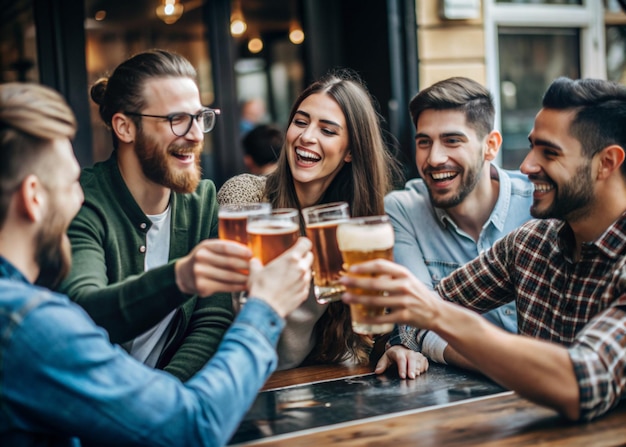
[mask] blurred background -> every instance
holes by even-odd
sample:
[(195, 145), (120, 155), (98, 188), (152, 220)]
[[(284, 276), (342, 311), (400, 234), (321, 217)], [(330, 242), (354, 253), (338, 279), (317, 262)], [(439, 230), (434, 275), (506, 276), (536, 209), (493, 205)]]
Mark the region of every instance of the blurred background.
[(528, 148), (527, 136), (546, 86), (557, 76), (606, 78), (626, 84), (626, 15), (617, 0), (12, 0), (0, 0), (0, 82), (31, 81), (54, 87), (65, 96), (79, 118), (79, 131), (73, 147), (82, 166), (108, 158), (112, 145), (88, 93), (91, 84), (134, 53), (152, 48), (164, 48), (183, 54), (197, 67), (203, 104), (223, 110), (215, 129), (206, 140), (203, 162), (204, 176), (213, 179), (218, 187), (228, 178), (245, 170), (241, 141), (248, 102), (256, 104), (255, 123), (275, 123), (284, 130), (292, 101), (306, 85), (332, 68), (351, 67), (359, 73), (376, 99), (389, 141), (409, 177), (415, 176), (413, 137), (414, 129), (408, 113), (408, 101), (422, 88), (448, 76), (465, 75), (485, 84), (493, 93), (497, 104), (497, 127), (503, 132), (504, 142), (498, 163), (507, 168), (517, 169)]

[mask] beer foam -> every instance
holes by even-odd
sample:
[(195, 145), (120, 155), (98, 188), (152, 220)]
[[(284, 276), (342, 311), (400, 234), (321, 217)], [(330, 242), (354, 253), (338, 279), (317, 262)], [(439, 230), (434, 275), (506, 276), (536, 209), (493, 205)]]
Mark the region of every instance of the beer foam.
[(229, 210), (229, 208), (219, 209), (218, 213), (218, 217), (226, 218), (230, 218), (245, 219), (249, 216), (262, 215), (269, 215), (271, 211), (270, 207), (266, 208), (249, 209), (244, 207), (238, 208), (232, 206)]
[(386, 249), (394, 246), (394, 235), (393, 230), (390, 224), (365, 225), (345, 224), (339, 224), (337, 231), (337, 239), (340, 250), (345, 251), (369, 251)]
[(257, 220), (253, 222), (248, 222), (247, 228), (247, 232), (250, 233), (264, 235), (280, 234), (291, 233), (299, 231), (299, 226), (296, 222), (290, 221)]

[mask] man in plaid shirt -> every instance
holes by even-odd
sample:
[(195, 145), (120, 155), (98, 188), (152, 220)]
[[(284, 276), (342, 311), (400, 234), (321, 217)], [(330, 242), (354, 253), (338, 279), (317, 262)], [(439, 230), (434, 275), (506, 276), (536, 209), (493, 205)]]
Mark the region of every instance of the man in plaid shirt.
[[(608, 81), (559, 78), (549, 86), (529, 137), (530, 151), (520, 168), (535, 185), (531, 215), (536, 218), (503, 238), (473, 261), (443, 279), (433, 293), (404, 267), (385, 260), (376, 260), (351, 267), (349, 274), (378, 274), (376, 278), (345, 276), (342, 280), (347, 287), (384, 291), (389, 296), (344, 294), (344, 302), (383, 305), (392, 311), (383, 317), (373, 317), (367, 322), (374, 324), (396, 322), (422, 328), (413, 332), (418, 347), (427, 330), (435, 331), (472, 365), (495, 381), (529, 399), (555, 409), (570, 419), (592, 419), (614, 407), (626, 393), (626, 209), (626, 87)], [(508, 333), (477, 316), (512, 299), (517, 303), (519, 335)]]

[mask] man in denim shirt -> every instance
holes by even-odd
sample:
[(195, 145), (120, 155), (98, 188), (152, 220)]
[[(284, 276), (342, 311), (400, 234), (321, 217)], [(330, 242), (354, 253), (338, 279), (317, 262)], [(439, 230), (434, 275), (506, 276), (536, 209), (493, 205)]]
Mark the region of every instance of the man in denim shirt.
[(58, 283), (70, 268), (71, 251), (66, 229), (81, 206), (83, 195), (79, 182), (80, 169), (69, 143), (76, 129), (75, 116), (57, 92), (33, 84), (7, 83), (0, 87), (0, 446), (72, 446), (89, 445), (220, 446), (227, 442), (277, 362), (275, 348), (287, 314), (300, 305), (308, 296), (312, 258), (310, 241), (305, 238), (273, 262), (263, 268), (244, 245), (215, 239), (212, 243), (215, 252), (221, 254), (221, 276), (225, 284), (246, 283), (246, 276), (239, 271), (250, 269), (247, 281), (250, 299), (225, 335), (217, 352), (209, 363), (184, 384), (168, 373), (150, 368), (131, 357), (119, 347), (111, 345), (105, 331), (94, 324), (82, 308), (48, 289)]
[[(410, 180), (403, 191), (394, 191), (385, 198), (385, 209), (391, 218), (395, 234), (394, 255), (396, 262), (405, 266), (424, 283), (432, 288), (457, 268), (473, 259), (506, 234), (530, 219), (533, 186), (526, 176), (517, 171), (505, 171), (491, 163), (497, 155), (502, 139), (500, 133), (493, 129), (495, 112), (491, 95), (483, 86), (468, 78), (456, 77), (441, 81), (422, 91), (410, 101), (410, 112), (416, 127), (416, 162), (421, 178)], [(425, 362), (405, 348), (418, 351), (415, 328), (398, 326), (389, 341), (390, 347), (377, 365), (377, 372), (381, 373), (396, 362), (400, 376), (413, 378), (426, 367)], [(442, 363), (452, 362), (461, 366), (469, 366), (448, 347), (446, 342), (434, 333), (427, 333), (421, 344), (421, 352), (432, 360)], [(512, 302), (484, 314), (488, 320), (512, 333), (517, 332), (516, 305)]]

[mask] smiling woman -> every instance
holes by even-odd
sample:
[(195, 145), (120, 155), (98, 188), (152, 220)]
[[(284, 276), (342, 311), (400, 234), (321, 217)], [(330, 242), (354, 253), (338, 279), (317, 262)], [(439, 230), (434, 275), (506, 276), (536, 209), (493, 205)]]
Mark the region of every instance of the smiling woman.
[[(378, 115), (369, 92), (356, 74), (350, 71), (336, 71), (313, 83), (302, 92), (291, 108), (284, 146), (279, 157), (277, 169), (267, 177), (259, 177), (246, 174), (234, 177), (225, 183), (218, 193), (218, 202), (223, 203), (270, 202), (273, 207), (302, 209), (313, 205), (341, 201), (349, 202), (351, 216), (367, 216), (384, 214), (383, 196), (392, 189), (393, 181), (399, 173), (398, 166), (388, 151), (383, 139)], [(352, 331), (349, 310), (342, 302), (318, 304), (312, 288), (308, 300), (287, 319), (287, 324), (278, 346), (279, 369), (289, 369), (303, 364), (348, 362), (364, 364), (368, 362), (373, 343), (372, 337), (358, 335)], [(305, 232), (301, 217), (301, 234)]]

